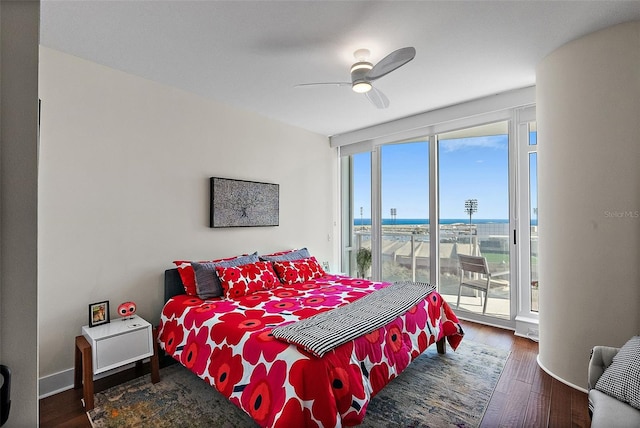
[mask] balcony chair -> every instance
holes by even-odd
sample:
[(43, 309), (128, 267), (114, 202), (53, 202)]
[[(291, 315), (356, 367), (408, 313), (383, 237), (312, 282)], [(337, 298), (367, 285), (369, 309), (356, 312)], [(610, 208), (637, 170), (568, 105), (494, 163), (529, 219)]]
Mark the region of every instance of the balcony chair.
[[(492, 274), (489, 270), (487, 263), (486, 258), (481, 256), (474, 256), (458, 254), (460, 273), (460, 282), (456, 307), (459, 309), (462, 287), (468, 287), (484, 293), (484, 303), (482, 301), (482, 295), (480, 295), (481, 303), (483, 303), (483, 309), (482, 313), (485, 314), (487, 305), (489, 289), (494, 285), (508, 285), (508, 281), (495, 279), (495, 277), (509, 274), (508, 271), (496, 273)], [(467, 272), (471, 275), (466, 275)]]

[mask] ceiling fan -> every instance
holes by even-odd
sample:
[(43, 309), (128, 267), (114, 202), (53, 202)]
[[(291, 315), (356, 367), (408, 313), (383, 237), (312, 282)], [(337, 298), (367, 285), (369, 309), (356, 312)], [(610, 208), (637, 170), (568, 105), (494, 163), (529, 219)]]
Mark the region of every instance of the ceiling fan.
[(371, 102), (379, 109), (383, 109), (389, 107), (389, 100), (383, 93), (372, 86), (372, 82), (382, 77), (404, 65), (410, 61), (415, 57), (416, 51), (414, 47), (404, 47), (390, 53), (375, 65), (368, 61), (370, 53), (368, 49), (359, 49), (354, 52), (354, 56), (357, 62), (352, 65), (350, 70), (351, 76), (351, 82), (327, 82), (299, 84), (294, 87), (308, 87), (324, 85), (341, 86), (350, 86), (354, 92), (360, 93), (364, 93)]

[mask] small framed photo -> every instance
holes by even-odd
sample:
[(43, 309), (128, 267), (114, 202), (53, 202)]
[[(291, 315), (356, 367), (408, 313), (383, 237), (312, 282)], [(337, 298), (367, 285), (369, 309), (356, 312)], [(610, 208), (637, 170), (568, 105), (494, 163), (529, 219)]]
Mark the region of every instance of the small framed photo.
[(93, 327), (111, 322), (110, 321), (109, 308), (109, 301), (100, 302), (89, 304), (89, 326)]

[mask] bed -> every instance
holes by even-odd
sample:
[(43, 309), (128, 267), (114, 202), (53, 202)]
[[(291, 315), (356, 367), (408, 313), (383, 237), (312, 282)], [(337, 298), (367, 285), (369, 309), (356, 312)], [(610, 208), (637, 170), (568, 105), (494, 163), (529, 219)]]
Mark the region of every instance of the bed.
[(167, 353), (220, 392), (263, 427), (334, 427), (358, 425), (363, 421), (369, 400), (402, 371), (431, 344), (438, 343), (438, 352), (445, 353), (445, 339), (454, 351), (462, 339), (463, 331), (453, 311), (435, 290), (385, 325), (319, 353), (298, 343), (275, 338), (273, 331), (332, 314), (349, 307), (351, 303), (383, 292), (394, 284), (378, 282), (321, 272), (306, 280), (283, 284), (279, 281), (269, 287), (241, 295), (206, 298), (186, 294), (178, 269), (170, 269), (165, 272), (165, 301), (158, 330), (159, 345)]

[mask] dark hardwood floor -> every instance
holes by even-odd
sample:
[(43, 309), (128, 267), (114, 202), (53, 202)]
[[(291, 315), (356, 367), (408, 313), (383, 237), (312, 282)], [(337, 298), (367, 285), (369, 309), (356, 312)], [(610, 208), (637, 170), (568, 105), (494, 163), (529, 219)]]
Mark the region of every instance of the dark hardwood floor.
[[(499, 348), (507, 349), (511, 352), (503, 373), (489, 404), (481, 425), (485, 428), (504, 427), (590, 427), (586, 394), (570, 388), (547, 374), (537, 365), (538, 344), (528, 339), (517, 337), (510, 331), (463, 321), (462, 324), (465, 331), (465, 339)], [(72, 389), (40, 400), (40, 427), (91, 427), (81, 403), (82, 391)], [(97, 392), (141, 375), (140, 371), (132, 369), (96, 381), (94, 387)], [(142, 370), (146, 376), (149, 372), (149, 367), (145, 365)]]

